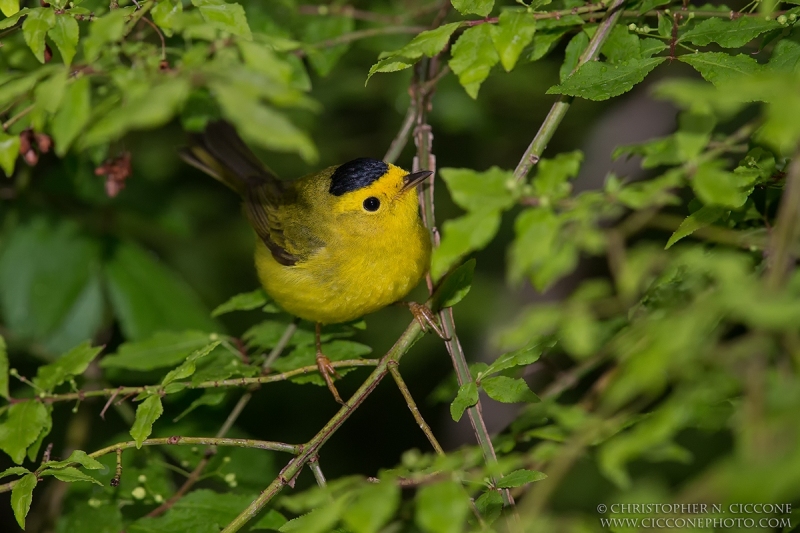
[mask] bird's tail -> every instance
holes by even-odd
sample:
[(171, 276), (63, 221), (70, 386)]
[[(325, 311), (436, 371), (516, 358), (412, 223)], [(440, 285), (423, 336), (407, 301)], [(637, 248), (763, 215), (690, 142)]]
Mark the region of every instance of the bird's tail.
[(180, 149), (180, 156), (189, 164), (208, 174), (244, 197), (253, 189), (264, 187), (269, 193), (279, 196), (281, 189), (280, 180), (260, 161), (239, 136), (231, 124), (224, 121), (209, 122), (203, 133), (191, 135), (190, 146)]

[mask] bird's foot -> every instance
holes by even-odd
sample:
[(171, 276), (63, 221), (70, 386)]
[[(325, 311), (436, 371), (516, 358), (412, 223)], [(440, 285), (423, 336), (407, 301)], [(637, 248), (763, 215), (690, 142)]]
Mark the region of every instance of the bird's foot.
[(430, 327), (440, 338), (446, 341), (450, 341), (450, 338), (446, 336), (435, 315), (426, 305), (413, 302), (406, 302), (405, 305), (407, 305), (412, 314), (423, 330), (427, 332)]
[(336, 401), (340, 404), (345, 406), (345, 402), (341, 398), (333, 382), (334, 378), (338, 379), (341, 377), (332, 365), (330, 359), (319, 350), (316, 355), (316, 361), (319, 372)]

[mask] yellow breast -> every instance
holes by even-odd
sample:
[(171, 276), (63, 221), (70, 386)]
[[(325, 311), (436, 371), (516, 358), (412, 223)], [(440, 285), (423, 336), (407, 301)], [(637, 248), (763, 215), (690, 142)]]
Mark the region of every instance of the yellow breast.
[(276, 262), (264, 244), (259, 242), (256, 248), (255, 260), (260, 280), (267, 293), (287, 312), (304, 319), (325, 324), (350, 321), (375, 311), (401, 299), (417, 285), (428, 269), (431, 249), (429, 234), (414, 211), (414, 217), (395, 217), (389, 228), (385, 223), (372, 234), (354, 234), (342, 231), (330, 236), (326, 244), (305, 261), (292, 266), (283, 266)]

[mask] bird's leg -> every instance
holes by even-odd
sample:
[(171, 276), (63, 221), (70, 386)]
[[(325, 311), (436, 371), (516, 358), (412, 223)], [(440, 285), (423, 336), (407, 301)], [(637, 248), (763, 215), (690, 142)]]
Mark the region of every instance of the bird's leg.
[(329, 358), (322, 353), (321, 346), (321, 324), (316, 322), (315, 330), (316, 352), (316, 361), (319, 372), (336, 401), (340, 404), (345, 405), (345, 403), (341, 398), (333, 382), (334, 377), (338, 378), (340, 377), (333, 367)]
[(420, 325), (423, 331), (428, 331), (428, 328), (432, 329), (440, 338), (446, 341), (451, 340), (445, 334), (438, 322), (433, 312), (425, 305), (414, 302), (405, 302), (404, 304), (408, 307), (414, 317)]

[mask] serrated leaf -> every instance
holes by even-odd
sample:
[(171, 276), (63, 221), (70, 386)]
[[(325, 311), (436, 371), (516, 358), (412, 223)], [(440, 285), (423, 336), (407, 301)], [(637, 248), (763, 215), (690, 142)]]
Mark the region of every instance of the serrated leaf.
[(475, 267), (475, 259), (470, 259), (449, 273), (437, 288), (433, 295), (434, 309), (442, 309), (454, 306), (464, 298), (470, 291)]
[(699, 229), (714, 223), (729, 211), (717, 206), (704, 206), (688, 216), (671, 236), (665, 246), (665, 249), (668, 249), (681, 239), (690, 235)]
[(532, 14), (519, 10), (503, 10), (498, 19), (498, 24), (491, 26), (491, 35), (493, 43), (504, 69), (509, 72), (514, 68), (521, 53), (533, 40), (536, 28), (536, 21)]
[(12, 475), (23, 475), (31, 472), (26, 468), (18, 466), (14, 466), (6, 469), (0, 475), (0, 479)]
[(96, 356), (102, 351), (103, 347), (92, 347), (90, 341), (85, 341), (57, 359), (55, 362), (41, 367), (37, 370), (37, 374), (33, 381), (40, 388), (47, 391), (51, 391), (56, 387), (74, 376), (81, 375)]
[(5, 17), (11, 17), (19, 12), (20, 9), (19, 4), (19, 0), (0, 0), (0, 10)]
[(443, 236), (440, 246), (433, 252), (431, 264), (431, 274), (434, 280), (438, 280), (444, 274), (465, 255), (473, 251), (480, 250), (490, 242), (497, 232), (500, 222), (500, 212), (490, 210), (488, 211), (475, 211), (461, 217), (445, 221), (443, 225)]
[(456, 397), (450, 405), (450, 413), (453, 420), (457, 422), (461, 419), (465, 410), (478, 402), (478, 391), (477, 384), (472, 381), (465, 383), (459, 387)]
[(588, 45), (589, 41), (589, 36), (583, 31), (579, 31), (568, 43), (565, 52), (565, 59), (559, 70), (559, 80), (562, 82), (568, 78), (577, 67), (581, 55)]
[(52, 133), (55, 151), (59, 157), (64, 157), (72, 143), (83, 130), (89, 119), (91, 111), (91, 90), (89, 77), (81, 76), (67, 86), (61, 105), (52, 120)]
[(370, 483), (359, 488), (355, 493), (353, 501), (348, 505), (342, 516), (343, 521), (353, 533), (376, 533), (389, 522), (399, 506), (401, 497), (400, 488), (391, 480), (382, 480), (378, 483)]
[(176, 332), (166, 331), (157, 333), (145, 340), (125, 343), (121, 345), (116, 353), (103, 358), (100, 363), (101, 368), (116, 368), (140, 371), (144, 371), (173, 366), (182, 362), (194, 351), (206, 346), (210, 341), (210, 336), (206, 333), (196, 331)]
[(48, 35), (56, 45), (63, 58), (65, 65), (70, 66), (75, 55), (79, 38), (79, 27), (77, 21), (70, 15), (65, 13), (56, 16), (54, 27), (48, 31)]
[(541, 159), (537, 165), (537, 172), (532, 182), (535, 193), (540, 199), (548, 203), (567, 197), (571, 193), (572, 187), (568, 180), (577, 176), (583, 159), (583, 153), (577, 150), (572, 152), (564, 152), (551, 159)]
[(487, 17), (491, 12), (494, 5), (494, 0), (451, 0), (452, 4), (462, 15), (473, 14), (483, 17)]
[(134, 7), (113, 9), (104, 15), (94, 18), (89, 28), (89, 34), (82, 42), (85, 59), (89, 62), (95, 62), (108, 43), (117, 42), (123, 37), (126, 19)]
[(48, 461), (42, 465), (53, 470), (69, 466), (74, 463), (78, 463), (85, 468), (93, 470), (106, 468), (105, 466), (98, 461), (87, 454), (83, 451), (79, 450), (74, 450), (67, 459), (59, 461)]
[(741, 207), (747, 199), (758, 176), (756, 172), (748, 173), (741, 173), (731, 172), (721, 168), (723, 161), (716, 160), (700, 164), (697, 168), (692, 181), (692, 186), (699, 199), (706, 205), (713, 205), (735, 209)]
[(183, 12), (183, 3), (179, 0), (160, 0), (151, 11), (154, 23), (158, 25), (167, 36), (172, 36), (174, 30), (179, 29), (181, 22), (181, 16)]
[(465, 521), (470, 511), (470, 504), (469, 497), (459, 483), (448, 480), (443, 482), (423, 486), (417, 493), (416, 500), (415, 522), (425, 533), (459, 533), (463, 531)]
[(347, 498), (341, 497), (335, 500), (329, 501), (321, 506), (315, 508), (309, 512), (284, 524), (279, 531), (282, 533), (326, 533), (332, 530), (333, 526), (338, 522), (342, 514)]
[(717, 86), (725, 84), (733, 80), (759, 73), (763, 68), (757, 61), (748, 55), (742, 54), (734, 56), (719, 52), (704, 52), (678, 56), (679, 60), (690, 65), (698, 71), (703, 78)]
[(11, 505), (16, 519), (23, 531), (25, 527), (25, 520), (30, 508), (32, 501), (32, 493), (38, 482), (38, 477), (32, 473), (26, 475), (19, 480), (12, 489), (11, 498)]
[(512, 173), (494, 166), (483, 172), (479, 172), (469, 169), (445, 168), (440, 171), (440, 175), (447, 185), (454, 202), (461, 207), (468, 211), (491, 210), (506, 210), (514, 204), (518, 195), (516, 183)]
[(688, 41), (696, 45), (705, 46), (713, 42), (718, 44), (724, 48), (738, 48), (745, 45), (759, 35), (768, 31), (783, 27), (775, 20), (767, 20), (763, 17), (742, 16), (734, 20), (727, 20), (720, 17), (712, 17), (700, 22), (687, 32), (679, 36), (678, 42)]
[(552, 347), (552, 344), (542, 343), (537, 343), (502, 355), (496, 360), (485, 370), (480, 373), (481, 377), (490, 375), (517, 366), (525, 366), (531, 364), (539, 359), (544, 350)]
[(137, 408), (134, 424), (131, 428), (130, 433), (136, 443), (136, 448), (141, 448), (142, 444), (149, 436), (152, 432), (152, 427), (154, 423), (163, 413), (163, 407), (161, 399), (158, 394), (152, 394), (145, 399)]
[(0, 166), (7, 177), (11, 177), (13, 174), (17, 158), (19, 154), (20, 140), (19, 135), (10, 135), (0, 131)]
[(101, 482), (73, 467), (67, 467), (59, 469), (46, 469), (40, 472), (41, 477), (50, 475), (64, 482), (78, 482), (82, 481), (94, 483), (98, 485), (103, 486)]
[(36, 400), (29, 400), (12, 405), (9, 409), (5, 420), (0, 426), (0, 449), (7, 453), (16, 464), (21, 464), (25, 457), (26, 451), (37, 439), (48, 424), (50, 416), (45, 406)]
[(499, 491), (495, 490), (489, 490), (475, 500), (475, 505), (480, 515), (486, 523), (491, 524), (501, 516), (504, 503)]
[(519, 378), (512, 378), (504, 376), (495, 376), (481, 379), (481, 387), (491, 399), (505, 403), (532, 402), (538, 401), (538, 397), (532, 392), (525, 381)]
[(639, 14), (643, 14), (654, 9), (659, 6), (671, 3), (671, 0), (644, 0), (640, 5), (638, 10)]
[(605, 100), (622, 94), (630, 90), (637, 84), (644, 80), (647, 74), (667, 58), (657, 57), (638, 60), (631, 60), (615, 65), (611, 65), (602, 62), (592, 61), (584, 64), (571, 76), (562, 83), (548, 89), (547, 94), (561, 94), (579, 97), (597, 101)]
[[(303, 30), (304, 41), (315, 44), (322, 43), (353, 31), (354, 27), (354, 20), (350, 17), (341, 17), (329, 15), (325, 17), (314, 17), (307, 22)], [(332, 46), (323, 45), (306, 47), (306, 52), (312, 68), (321, 76), (327, 76), (350, 47), (350, 43), (342, 43)]]
[[(601, 53), (606, 57), (609, 63), (613, 64), (622, 63), (631, 59), (640, 59), (642, 56), (641, 48), (642, 40), (635, 34), (630, 31), (626, 26), (617, 24), (612, 30), (608, 38), (601, 49)], [(659, 44), (662, 43), (655, 39), (648, 39)]]
[(507, 474), (500, 479), (497, 483), (497, 488), (514, 488), (522, 486), (532, 482), (538, 481), (547, 478), (547, 475), (541, 472), (523, 469), (520, 469)]
[(449, 62), (450, 67), (458, 77), (459, 81), (466, 91), (473, 99), (477, 98), (481, 83), (487, 78), (492, 67), (500, 60), (492, 42), (490, 25), (484, 24), (469, 28), (460, 36), (452, 47), (452, 56)]
[(48, 31), (56, 25), (56, 18), (53, 9), (43, 8), (34, 8), (29, 10), (22, 26), (23, 35), (26, 43), (36, 57), (41, 63), (45, 63), (44, 53), (45, 51), (45, 37)]
[(538, 29), (534, 35), (532, 43), (532, 50), (528, 58), (529, 61), (536, 61), (542, 58), (552, 50), (561, 38), (569, 32), (569, 28), (554, 28), (545, 30)]
[(411, 66), (422, 56), (432, 57), (440, 52), (447, 44), (452, 34), (461, 24), (456, 22), (442, 25), (432, 30), (421, 32), (405, 46), (398, 50), (382, 54), (380, 60), (370, 68), (367, 80), (376, 72), (392, 72), (402, 70)]
[(175, 381), (184, 379), (193, 375), (196, 369), (196, 362), (200, 359), (206, 356), (218, 346), (222, 342), (217, 340), (195, 351), (187, 357), (185, 361), (181, 365), (167, 373), (163, 379), (161, 384), (163, 388)]
[(780, 40), (776, 43), (767, 66), (768, 69), (775, 72), (781, 72), (792, 73), (800, 70), (800, 43), (796, 39), (786, 38)]
[(192, 4), (199, 9), (202, 16), (205, 21), (218, 29), (244, 38), (250, 40), (252, 36), (243, 7), (237, 3), (227, 3), (220, 0), (192, 0)]
[(260, 288), (250, 292), (238, 294), (232, 297), (225, 302), (214, 309), (211, 314), (213, 318), (229, 312), (236, 311), (252, 310), (267, 304), (268, 300), (266, 294), (263, 289)]

